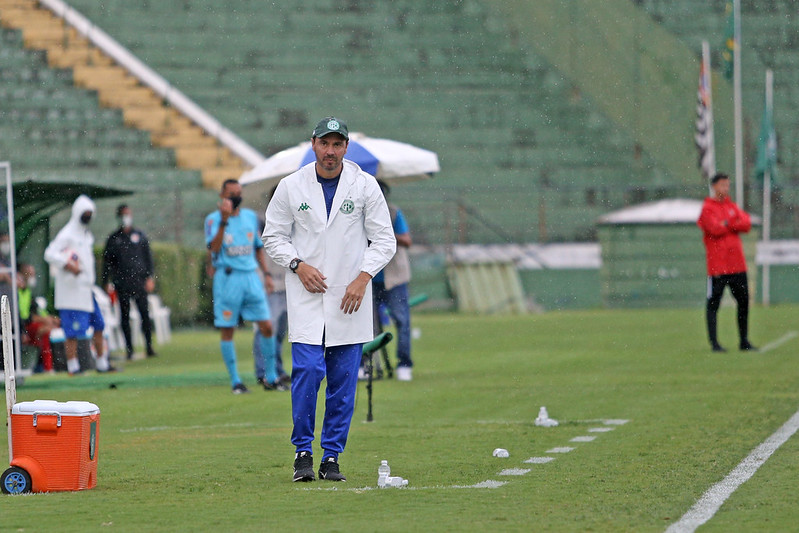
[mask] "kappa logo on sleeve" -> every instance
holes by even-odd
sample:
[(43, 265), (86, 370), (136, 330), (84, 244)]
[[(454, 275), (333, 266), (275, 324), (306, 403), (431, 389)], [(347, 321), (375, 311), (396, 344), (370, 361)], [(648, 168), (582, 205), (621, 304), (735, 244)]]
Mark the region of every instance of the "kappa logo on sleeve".
[(311, 209), (311, 207), (306, 203), (304, 202), (299, 206), (298, 211), (305, 211)]

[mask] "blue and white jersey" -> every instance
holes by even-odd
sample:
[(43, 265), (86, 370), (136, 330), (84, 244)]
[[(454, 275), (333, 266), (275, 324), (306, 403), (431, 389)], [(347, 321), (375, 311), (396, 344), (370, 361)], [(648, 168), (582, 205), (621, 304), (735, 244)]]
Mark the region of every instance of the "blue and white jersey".
[[(212, 253), (213, 266), (217, 269), (230, 268), (243, 271), (251, 271), (257, 269), (258, 265), (255, 256), (255, 251), (263, 246), (260, 236), (258, 220), (254, 211), (240, 207), (239, 214), (228, 218), (221, 249), (219, 253)], [(217, 233), (221, 219), (221, 213), (217, 210), (207, 216), (205, 220), (205, 235), (206, 245), (209, 245)]]

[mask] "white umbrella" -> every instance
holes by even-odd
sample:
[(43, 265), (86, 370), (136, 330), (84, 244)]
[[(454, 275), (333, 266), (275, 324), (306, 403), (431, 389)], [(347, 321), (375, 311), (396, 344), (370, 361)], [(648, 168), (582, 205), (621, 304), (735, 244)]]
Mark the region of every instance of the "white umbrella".
[[(369, 137), (361, 133), (353, 132), (350, 136), (350, 140), (345, 158), (355, 162), (365, 171), (392, 184), (407, 182), (430, 178), (436, 172), (440, 171), (438, 155), (434, 152), (401, 142), (385, 139)], [(307, 141), (273, 155), (242, 175), (239, 180), (243, 188), (244, 204), (257, 210), (265, 208), (270, 191), (281, 179), (297, 170), (306, 164), (315, 160), (310, 141)]]

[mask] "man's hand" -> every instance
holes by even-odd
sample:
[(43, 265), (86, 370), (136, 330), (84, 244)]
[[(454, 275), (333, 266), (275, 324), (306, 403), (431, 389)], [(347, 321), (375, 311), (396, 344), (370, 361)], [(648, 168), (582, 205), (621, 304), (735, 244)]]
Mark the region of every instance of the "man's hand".
[(307, 291), (313, 293), (325, 293), (327, 286), (325, 282), (326, 277), (316, 268), (303, 262), (297, 268), (296, 273)]
[(78, 260), (71, 259), (65, 264), (64, 269), (72, 273), (77, 276), (81, 271)]
[(226, 222), (231, 215), (233, 211), (233, 207), (232, 202), (229, 198), (223, 198), (218, 204), (219, 209), (221, 216), (222, 221)]
[(341, 303), (340, 309), (346, 314), (351, 314), (359, 310), (362, 303), (366, 288), (372, 276), (365, 272), (361, 272), (354, 281), (349, 284)]
[(148, 294), (154, 292), (155, 286), (155, 282), (153, 278), (152, 277), (148, 277), (145, 281), (145, 289)]

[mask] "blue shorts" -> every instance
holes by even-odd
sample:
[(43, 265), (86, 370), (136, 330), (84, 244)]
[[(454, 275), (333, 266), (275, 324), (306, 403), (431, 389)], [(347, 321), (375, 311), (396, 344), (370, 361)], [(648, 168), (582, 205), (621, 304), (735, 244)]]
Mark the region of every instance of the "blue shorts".
[(90, 325), (96, 331), (103, 331), (105, 327), (103, 316), (95, 299), (93, 298), (94, 309), (91, 313), (86, 311), (65, 309), (59, 310), (59, 314), (62, 328), (66, 338), (75, 338), (79, 339), (87, 337), (87, 331)]
[(240, 317), (244, 320), (256, 322), (270, 320), (270, 313), (266, 296), (266, 290), (256, 271), (243, 271), (231, 270), (228, 274), (223, 267), (215, 272), (213, 286), (214, 314), (214, 325), (219, 328), (236, 327)]

